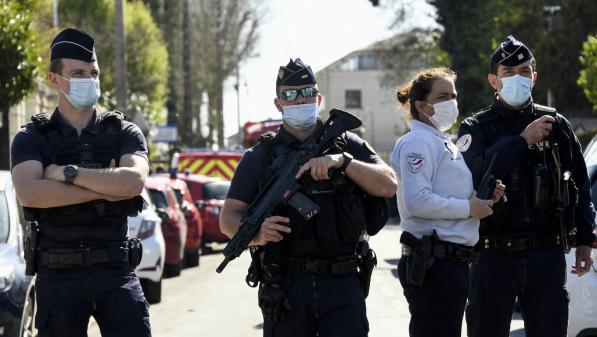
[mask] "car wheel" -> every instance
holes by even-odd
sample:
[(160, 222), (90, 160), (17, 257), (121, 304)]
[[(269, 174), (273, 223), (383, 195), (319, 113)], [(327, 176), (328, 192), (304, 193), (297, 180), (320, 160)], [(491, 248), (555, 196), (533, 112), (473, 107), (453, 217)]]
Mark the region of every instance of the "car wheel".
[(175, 264), (165, 264), (164, 267), (164, 278), (175, 277), (180, 275), (181, 274), (182, 266), (182, 260)]
[(34, 291), (30, 291), (32, 292), (28, 295), (24, 305), (22, 317), (21, 321), (20, 336), (25, 337), (34, 337), (38, 336), (38, 332), (35, 326), (35, 317), (37, 310), (37, 306), (35, 300), (35, 295)]
[(213, 251), (212, 247), (207, 241), (203, 240), (201, 246), (202, 246), (202, 250), (201, 254), (204, 255), (208, 254), (213, 253)]
[(141, 284), (146, 299), (149, 304), (155, 304), (161, 302), (162, 283), (160, 279), (157, 283), (147, 279), (141, 279)]
[(199, 247), (192, 251), (185, 251), (185, 257), (184, 259), (185, 263), (185, 267), (192, 267), (199, 266), (200, 262), (201, 248)]

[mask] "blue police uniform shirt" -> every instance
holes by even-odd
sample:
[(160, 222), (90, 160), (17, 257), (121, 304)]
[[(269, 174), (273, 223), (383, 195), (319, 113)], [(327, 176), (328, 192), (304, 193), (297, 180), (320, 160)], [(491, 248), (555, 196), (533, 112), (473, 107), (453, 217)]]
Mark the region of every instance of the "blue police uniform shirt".
[[(259, 192), (259, 180), (261, 172), (268, 167), (264, 167), (264, 163), (267, 159), (267, 154), (263, 146), (258, 144), (245, 152), (237, 167), (227, 195), (227, 199), (234, 199), (250, 204)], [(346, 132), (346, 136), (347, 144), (345, 152), (349, 153), (357, 160), (369, 163), (384, 163), (380, 158), (363, 139), (351, 132)], [(282, 141), (289, 147), (298, 146), (302, 143), (283, 128), (285, 127), (280, 127), (277, 137), (281, 137)]]
[[(31, 160), (41, 162), (44, 168), (51, 164), (50, 147), (44, 135), (40, 134), (34, 125), (30, 123), (16, 133), (11, 146), (11, 170), (20, 163)], [(52, 226), (52, 230), (43, 232), (40, 238), (42, 244), (47, 240), (60, 242), (66, 237), (70, 238), (77, 237), (81, 240), (95, 240), (99, 239), (114, 240), (125, 240), (127, 233), (126, 216), (122, 225), (117, 229), (111, 226), (97, 226), (86, 224), (67, 226)], [(119, 145), (119, 155), (133, 154), (138, 155), (147, 160), (147, 143), (140, 129), (135, 124), (122, 120)], [(69, 125), (60, 115), (56, 107), (50, 119), (56, 125), (58, 131), (65, 141), (70, 139), (83, 142), (88, 138), (100, 133), (100, 121), (96, 110), (88, 125), (81, 132), (80, 137), (77, 133), (76, 129)], [(40, 221), (40, 226), (48, 225)], [(53, 233), (52, 237), (48, 236), (48, 232)]]
[(451, 141), (448, 135), (420, 121), (414, 120), (411, 123), (411, 131), (398, 139), (391, 155), (391, 164), (396, 173), (398, 182), (397, 197), (398, 208), (401, 219), (401, 225), (405, 230), (419, 238), (425, 235), (430, 235), (434, 229), (441, 240), (469, 246), (473, 246), (478, 240), (479, 219), (469, 217), (470, 208), (468, 199), (473, 195), (473, 185), (472, 176), (459, 150)]

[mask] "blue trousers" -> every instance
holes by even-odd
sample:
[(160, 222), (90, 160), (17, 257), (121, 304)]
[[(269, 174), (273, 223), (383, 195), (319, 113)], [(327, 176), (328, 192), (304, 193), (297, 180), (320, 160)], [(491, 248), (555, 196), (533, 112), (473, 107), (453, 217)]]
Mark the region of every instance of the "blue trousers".
[(466, 311), (468, 333), (468, 337), (505, 337), (509, 336), (511, 317), (516, 297), (518, 296), (525, 325), (525, 332), (527, 337), (566, 337), (568, 314), (568, 293), (565, 288), (566, 276), (566, 268), (565, 257), (560, 247), (531, 249), (521, 252), (482, 251), (478, 263), (472, 266), (470, 275), (471, 279), (469, 297), (469, 304)]
[(460, 337), (466, 301), (468, 285), (468, 264), (436, 257), (432, 266), (427, 272), (423, 285), (419, 287), (407, 283), (406, 273), (409, 256), (403, 256), (400, 260), (398, 267), (398, 276), (408, 303), (411, 316), (409, 327), (409, 337)]
[(344, 275), (319, 275), (308, 273), (291, 273), (288, 278), (288, 284), (286, 294), (290, 302), (292, 309), (285, 319), (276, 323), (264, 321), (264, 337), (362, 337), (367, 337), (369, 329), (364, 298), (360, 282), (356, 274)]
[(86, 337), (89, 320), (92, 315), (95, 319), (103, 337), (151, 337), (148, 307), (138, 279), (129, 265), (120, 264), (115, 266), (99, 265), (60, 270), (40, 267), (35, 283), (37, 304), (36, 325), (40, 337)]

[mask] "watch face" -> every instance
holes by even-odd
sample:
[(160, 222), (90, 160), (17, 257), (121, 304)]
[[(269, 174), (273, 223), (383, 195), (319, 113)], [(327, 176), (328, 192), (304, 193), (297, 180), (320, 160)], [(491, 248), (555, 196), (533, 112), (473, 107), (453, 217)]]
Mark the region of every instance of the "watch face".
[(77, 173), (77, 171), (76, 167), (72, 166), (67, 166), (64, 170), (64, 174), (66, 178), (72, 178), (76, 177)]

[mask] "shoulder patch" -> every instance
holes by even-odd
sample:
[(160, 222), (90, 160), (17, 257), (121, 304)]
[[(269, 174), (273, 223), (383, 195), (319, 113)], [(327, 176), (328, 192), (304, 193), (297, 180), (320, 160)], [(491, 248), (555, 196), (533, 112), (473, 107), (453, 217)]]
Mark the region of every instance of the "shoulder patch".
[(370, 144), (365, 140), (363, 144), (366, 149), (367, 149), (374, 154), (378, 154), (376, 152)]
[(412, 152), (407, 155), (407, 160), (409, 169), (414, 173), (418, 172), (424, 164), (425, 160), (423, 155), (418, 153), (417, 153)]
[(472, 138), (471, 134), (466, 134), (462, 136), (456, 141), (456, 146), (458, 147), (461, 152), (466, 152), (469, 148), (472, 142)]

